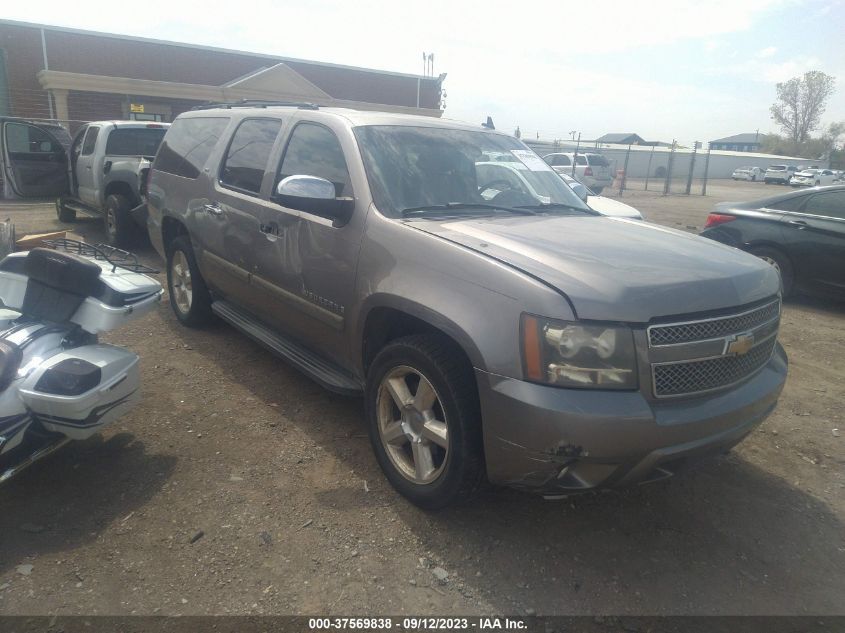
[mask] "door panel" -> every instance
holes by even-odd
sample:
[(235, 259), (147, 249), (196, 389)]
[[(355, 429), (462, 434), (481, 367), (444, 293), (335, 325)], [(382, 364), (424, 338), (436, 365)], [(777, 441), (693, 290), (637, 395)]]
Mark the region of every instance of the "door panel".
[(77, 159), (74, 172), (77, 185), (77, 195), (82, 202), (94, 208), (99, 208), (99, 202), (96, 196), (96, 191), (94, 167), (95, 149), (102, 128), (93, 125), (88, 127), (83, 140), (81, 151)]
[(195, 225), (203, 239), (203, 260), (213, 285), (225, 296), (260, 316), (261, 308), (265, 305), (260, 292), (249, 282), (255, 270), (255, 252), (262, 237), (261, 222), (267, 201), (262, 196), (262, 188), (271, 153), (282, 125), (282, 120), (257, 118), (243, 120), (235, 131), (224, 153), (220, 171), (214, 182), (214, 200), (200, 200), (195, 202)]
[[(266, 207), (262, 222), (263, 232), (255, 250), (256, 258), (255, 283), (264, 288), (267, 299), (264, 314), (276, 328), (307, 340), (308, 345), (329, 358), (343, 364), (345, 352), (341, 335), (346, 307), (351, 300), (354, 289), (355, 264), (360, 246), (360, 225), (352, 222), (342, 227), (335, 227), (330, 219), (288, 208), (274, 202)], [(289, 175), (306, 175), (322, 177), (334, 183), (337, 196), (353, 197), (346, 157), (337, 137), (328, 127), (309, 122), (301, 122), (293, 129), (272, 186)]]
[(55, 197), (68, 193), (68, 158), (66, 150), (53, 134), (42, 128), (31, 123), (7, 122), (3, 123), (2, 148), (6, 170), (4, 176), (8, 179), (15, 194), (22, 197)]
[(800, 212), (786, 212), (781, 223), (786, 247), (796, 270), (796, 278), (800, 281), (845, 290), (845, 191), (818, 192), (808, 197)]

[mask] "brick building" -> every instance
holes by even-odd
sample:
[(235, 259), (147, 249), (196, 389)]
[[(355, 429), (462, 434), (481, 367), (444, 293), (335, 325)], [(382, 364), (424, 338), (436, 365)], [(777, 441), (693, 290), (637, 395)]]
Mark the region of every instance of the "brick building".
[(61, 120), (73, 127), (82, 120), (127, 119), (171, 121), (176, 115), (200, 103), (248, 99), (298, 101), (337, 106), (441, 116), (441, 86), (445, 73), (436, 78), (208, 47), (4, 20), (0, 20), (0, 115)]

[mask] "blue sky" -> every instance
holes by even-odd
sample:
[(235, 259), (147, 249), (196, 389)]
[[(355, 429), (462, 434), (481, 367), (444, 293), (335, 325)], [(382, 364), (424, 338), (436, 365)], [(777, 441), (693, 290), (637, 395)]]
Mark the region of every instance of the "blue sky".
[(841, 0), (712, 0), (594, 1), (474, 2), (427, 0), (411, 4), (395, 0), (310, 1), (191, 2), (147, 0), (140, 10), (116, 11), (112, 2), (80, 0), (70, 4), (53, 0), (5, 6), (3, 18), (45, 23), (413, 73), (422, 72), (421, 51), (435, 52), (435, 73), (446, 72), (446, 117), (480, 122), (490, 114), (499, 128), (511, 131), (519, 124), (524, 136), (564, 139), (572, 129), (591, 139), (606, 132), (636, 132), (648, 139), (688, 143), (744, 132), (777, 130), (768, 113), (777, 82), (816, 68), (838, 77), (837, 88), (822, 121), (845, 120), (845, 2)]

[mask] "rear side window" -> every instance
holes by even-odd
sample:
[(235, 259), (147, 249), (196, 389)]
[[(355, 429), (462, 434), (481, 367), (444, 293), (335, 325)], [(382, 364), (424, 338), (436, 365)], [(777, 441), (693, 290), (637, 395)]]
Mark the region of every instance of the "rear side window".
[(804, 208), (805, 213), (834, 218), (845, 219), (845, 191), (835, 191), (831, 192), (819, 193), (811, 196)]
[(549, 158), (548, 164), (555, 166), (568, 166), (572, 164), (568, 156), (562, 155), (554, 155)]
[(293, 131), (283, 158), (276, 183), (291, 175), (307, 175), (325, 178), (334, 184), (337, 197), (352, 196), (350, 180), (344, 156), (338, 140), (334, 133), (323, 126), (310, 123), (300, 123)]
[(578, 154), (575, 158), (576, 158), (576, 165), (587, 165), (587, 159), (585, 155)]
[(283, 122), (278, 119), (249, 119), (242, 122), (233, 136), (228, 149), (221, 172), (220, 181), (227, 186), (250, 193), (259, 193), (263, 177), (273, 145)]
[(192, 179), (197, 178), (229, 122), (228, 117), (199, 117), (191, 118), (177, 119), (167, 131), (157, 154), (153, 169)]
[(159, 146), (167, 130), (163, 128), (120, 128), (110, 131), (106, 145), (106, 154), (121, 156), (155, 156)]
[(587, 157), (591, 166), (608, 167), (609, 163), (606, 158), (602, 155), (596, 154), (588, 154)]
[(91, 155), (94, 151), (100, 128), (96, 126), (88, 127), (83, 144), (81, 154), (86, 156)]
[(773, 209), (787, 211), (798, 211), (808, 197), (805, 194), (800, 196), (796, 196), (789, 198), (767, 205), (768, 208)]

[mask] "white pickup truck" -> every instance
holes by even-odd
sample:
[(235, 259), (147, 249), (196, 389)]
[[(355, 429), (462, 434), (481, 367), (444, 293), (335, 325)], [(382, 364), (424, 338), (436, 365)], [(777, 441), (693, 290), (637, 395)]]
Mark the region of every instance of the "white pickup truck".
[(0, 198), (22, 199), (29, 198), (55, 198), (58, 220), (72, 223), (78, 213), (102, 217), (109, 240), (113, 245), (123, 247), (130, 245), (135, 237), (144, 235), (145, 215), (138, 219), (144, 221), (139, 225), (130, 212), (142, 203), (142, 192), (148, 169), (169, 124), (131, 121), (100, 121), (86, 124), (71, 138), (65, 129), (57, 124), (2, 117), (0, 121), (0, 171), (3, 183), (0, 189)]

